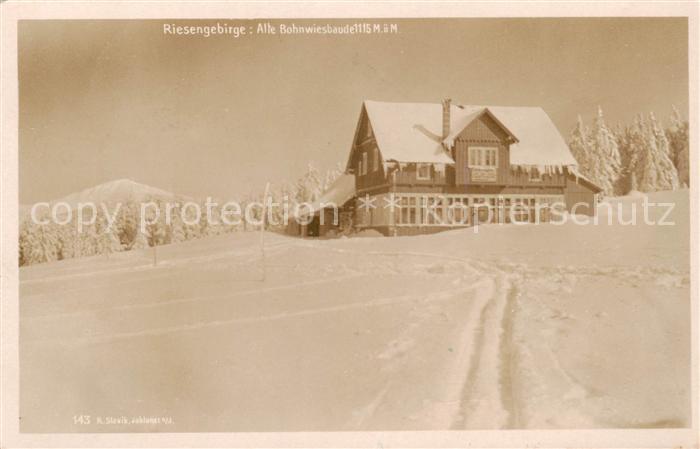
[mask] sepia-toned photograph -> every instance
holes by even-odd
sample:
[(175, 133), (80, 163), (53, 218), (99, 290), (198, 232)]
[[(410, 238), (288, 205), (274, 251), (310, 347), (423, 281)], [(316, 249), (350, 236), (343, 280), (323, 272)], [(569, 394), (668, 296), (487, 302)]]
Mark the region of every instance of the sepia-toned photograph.
[(697, 156), (689, 55), (689, 17), (371, 17), (363, 18), (248, 18), (22, 19), (16, 25), (17, 137), (17, 198), (14, 266), (17, 282), (17, 417), (11, 417), (21, 434), (86, 434), (430, 431), (688, 429), (695, 428), (695, 284), (690, 263), (697, 239)]

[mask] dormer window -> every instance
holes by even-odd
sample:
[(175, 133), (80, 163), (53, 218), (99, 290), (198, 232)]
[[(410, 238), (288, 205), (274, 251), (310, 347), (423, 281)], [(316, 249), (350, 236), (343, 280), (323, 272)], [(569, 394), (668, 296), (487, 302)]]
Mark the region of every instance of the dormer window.
[(497, 148), (493, 147), (469, 147), (468, 160), (468, 168), (496, 168), (498, 164)]
[(430, 164), (417, 164), (417, 174), (416, 178), (419, 180), (428, 180), (432, 177), (431, 176)]
[(365, 175), (367, 174), (368, 166), (368, 157), (367, 152), (363, 152), (362, 154), (361, 167), (361, 175)]

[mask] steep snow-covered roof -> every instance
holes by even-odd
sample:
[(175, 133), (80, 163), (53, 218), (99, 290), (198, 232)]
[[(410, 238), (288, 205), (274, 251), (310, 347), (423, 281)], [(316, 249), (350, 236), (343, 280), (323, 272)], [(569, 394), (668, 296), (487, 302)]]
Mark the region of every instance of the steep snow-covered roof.
[[(391, 103), (371, 101), (364, 101), (365, 107), (379, 148), (382, 154), (383, 159), (387, 161), (412, 162), (449, 163), (454, 162), (442, 145), (442, 104), (416, 103)], [(458, 118), (453, 116), (452, 122)]]
[(315, 212), (321, 209), (321, 205), (324, 204), (327, 208), (331, 203), (339, 207), (343, 205), (355, 195), (355, 176), (351, 174), (342, 174), (337, 178), (321, 196), (318, 200), (312, 203), (312, 212)]
[[(391, 103), (366, 100), (364, 104), (379, 147), (385, 160), (395, 160), (401, 162), (421, 162), (450, 163), (454, 162), (442, 145), (442, 105), (438, 103)], [(563, 138), (545, 111), (539, 107), (520, 107), (457, 105), (452, 104), (450, 111), (450, 126), (451, 134), (443, 141), (450, 146), (454, 139), (469, 124), (487, 110), (517, 139), (516, 143), (511, 144), (510, 161), (513, 165), (552, 166), (569, 166), (577, 164)]]
[(540, 107), (509, 107), (496, 106), (488, 108), (520, 141), (510, 145), (510, 163), (516, 165), (549, 165), (572, 166), (577, 164), (567, 144), (545, 111)]

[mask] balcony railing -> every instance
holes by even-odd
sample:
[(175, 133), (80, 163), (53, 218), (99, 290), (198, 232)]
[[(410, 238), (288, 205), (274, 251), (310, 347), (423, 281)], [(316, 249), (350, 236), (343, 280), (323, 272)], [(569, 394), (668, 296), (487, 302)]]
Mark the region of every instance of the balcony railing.
[(417, 178), (417, 173), (410, 171), (397, 171), (393, 173), (394, 179), (394, 183), (397, 184), (426, 185), (445, 184), (446, 182), (445, 174), (436, 172), (431, 174), (430, 179), (421, 179)]
[[(518, 171), (507, 170), (507, 171), (498, 173), (495, 182), (489, 181), (481, 181), (483, 182), (472, 181), (467, 184), (484, 185), (492, 184), (497, 185), (520, 186), (534, 187), (541, 186), (545, 187), (562, 186), (566, 185), (566, 175), (558, 173), (535, 178), (531, 178), (527, 173)], [(455, 175), (454, 171), (447, 173), (432, 172), (430, 179), (418, 179), (416, 171), (397, 171), (392, 174), (394, 178), (393, 183), (399, 185), (455, 185)]]
[(541, 177), (535, 177), (531, 178), (526, 172), (515, 172), (508, 170), (506, 181), (507, 185), (516, 186), (564, 186), (566, 183), (566, 176), (561, 173), (556, 173), (549, 175), (546, 174)]

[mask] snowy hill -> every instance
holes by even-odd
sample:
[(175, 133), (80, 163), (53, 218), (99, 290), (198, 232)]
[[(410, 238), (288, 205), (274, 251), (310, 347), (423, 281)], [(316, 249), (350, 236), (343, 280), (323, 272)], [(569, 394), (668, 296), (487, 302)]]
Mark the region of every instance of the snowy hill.
[[(153, 248), (34, 265), (20, 268), (21, 430), (26, 432), (205, 431), (272, 431), (466, 429), (514, 428), (522, 429), (670, 428), (690, 426), (690, 246), (688, 190), (648, 194), (649, 201), (674, 204), (673, 210), (655, 209), (649, 216), (674, 222), (674, 226), (608, 224), (604, 213), (599, 224), (492, 225), (415, 237), (308, 240), (267, 233), (265, 239), (265, 273), (263, 277), (259, 233), (239, 232), (157, 247), (158, 263), (153, 266)], [(78, 411), (99, 416), (170, 416), (175, 424), (81, 425), (65, 419)], [(642, 216), (643, 195), (610, 199), (609, 203), (625, 217)]]
[(136, 182), (129, 179), (119, 179), (113, 181), (107, 182), (66, 196), (53, 202), (64, 202), (70, 204), (72, 208), (76, 208), (79, 203), (92, 202), (98, 204), (102, 203), (109, 204), (113, 204), (119, 202), (125, 203), (131, 201), (140, 201), (150, 198), (172, 199), (177, 196), (170, 192), (154, 187)]
[[(187, 200), (192, 199), (186, 196), (179, 195), (151, 186), (128, 179), (124, 178), (111, 181), (73, 193), (61, 198), (49, 201), (50, 206), (61, 202), (69, 204), (72, 209), (76, 209), (79, 203), (88, 203), (112, 205), (118, 203), (127, 204), (125, 203), (143, 201), (149, 199), (161, 199), (166, 201), (179, 200)], [(28, 216), (31, 211), (32, 204), (19, 204), (18, 209), (18, 214), (21, 220)]]

